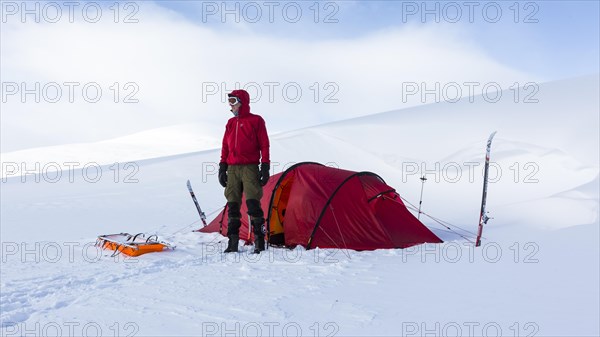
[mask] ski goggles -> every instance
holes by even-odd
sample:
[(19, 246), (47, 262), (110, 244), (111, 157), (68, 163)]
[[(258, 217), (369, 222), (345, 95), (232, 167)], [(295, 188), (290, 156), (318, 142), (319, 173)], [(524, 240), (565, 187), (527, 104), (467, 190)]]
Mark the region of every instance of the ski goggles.
[(234, 105), (238, 103), (240, 103), (240, 101), (237, 97), (233, 96), (232, 96), (228, 98), (228, 101), (229, 105), (233, 106)]

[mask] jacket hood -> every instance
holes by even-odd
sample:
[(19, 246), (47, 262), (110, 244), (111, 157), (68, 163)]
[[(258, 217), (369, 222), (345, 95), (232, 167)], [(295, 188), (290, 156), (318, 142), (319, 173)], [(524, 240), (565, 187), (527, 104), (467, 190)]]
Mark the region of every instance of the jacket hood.
[(237, 97), (240, 101), (241, 105), (239, 109), (238, 114), (240, 117), (246, 116), (250, 114), (250, 97), (247, 91), (243, 90), (234, 90), (227, 96), (233, 96)]

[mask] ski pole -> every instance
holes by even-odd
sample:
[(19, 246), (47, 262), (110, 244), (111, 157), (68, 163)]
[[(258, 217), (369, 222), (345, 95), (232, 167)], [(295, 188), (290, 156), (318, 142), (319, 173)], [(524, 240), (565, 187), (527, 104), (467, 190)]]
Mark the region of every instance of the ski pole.
[(418, 215), (418, 219), (420, 220), (421, 209), (422, 203), (423, 194), (424, 184), (427, 179), (424, 174), (420, 179), (422, 182), (421, 192), (419, 204)]

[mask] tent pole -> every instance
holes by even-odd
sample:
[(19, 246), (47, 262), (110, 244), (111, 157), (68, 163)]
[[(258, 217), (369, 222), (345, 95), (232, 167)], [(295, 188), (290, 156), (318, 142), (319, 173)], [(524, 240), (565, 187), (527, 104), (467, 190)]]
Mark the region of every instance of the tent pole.
[(247, 243), (250, 241), (251, 235), (251, 231), (252, 231), (251, 229), (252, 225), (251, 221), (251, 217), (248, 213), (248, 228)]
[(227, 211), (228, 203), (226, 203), (225, 207), (224, 207), (220, 222), (219, 233), (220, 234), (222, 235), (223, 222), (225, 214)]

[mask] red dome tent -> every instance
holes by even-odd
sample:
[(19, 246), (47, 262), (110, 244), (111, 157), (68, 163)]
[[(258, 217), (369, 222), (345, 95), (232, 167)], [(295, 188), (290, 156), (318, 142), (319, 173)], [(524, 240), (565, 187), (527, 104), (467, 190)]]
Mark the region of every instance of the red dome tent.
[[(264, 194), (261, 203), (266, 215), (267, 239), (270, 244), (292, 247), (300, 245), (308, 249), (317, 247), (324, 248), (345, 248), (357, 250), (370, 250), (382, 248), (404, 248), (423, 243), (441, 243), (442, 241), (409, 212), (394, 189), (386, 184), (380, 176), (370, 172), (355, 172), (329, 167), (317, 163), (304, 162), (295, 165), (283, 172), (272, 176), (264, 189)], [(225, 209), (201, 232), (219, 232), (223, 235), (227, 235), (227, 209)], [(239, 237), (252, 242), (253, 236), (248, 229), (248, 218), (242, 217), (242, 224)], [(247, 210), (244, 199), (241, 209), (243, 215)]]

